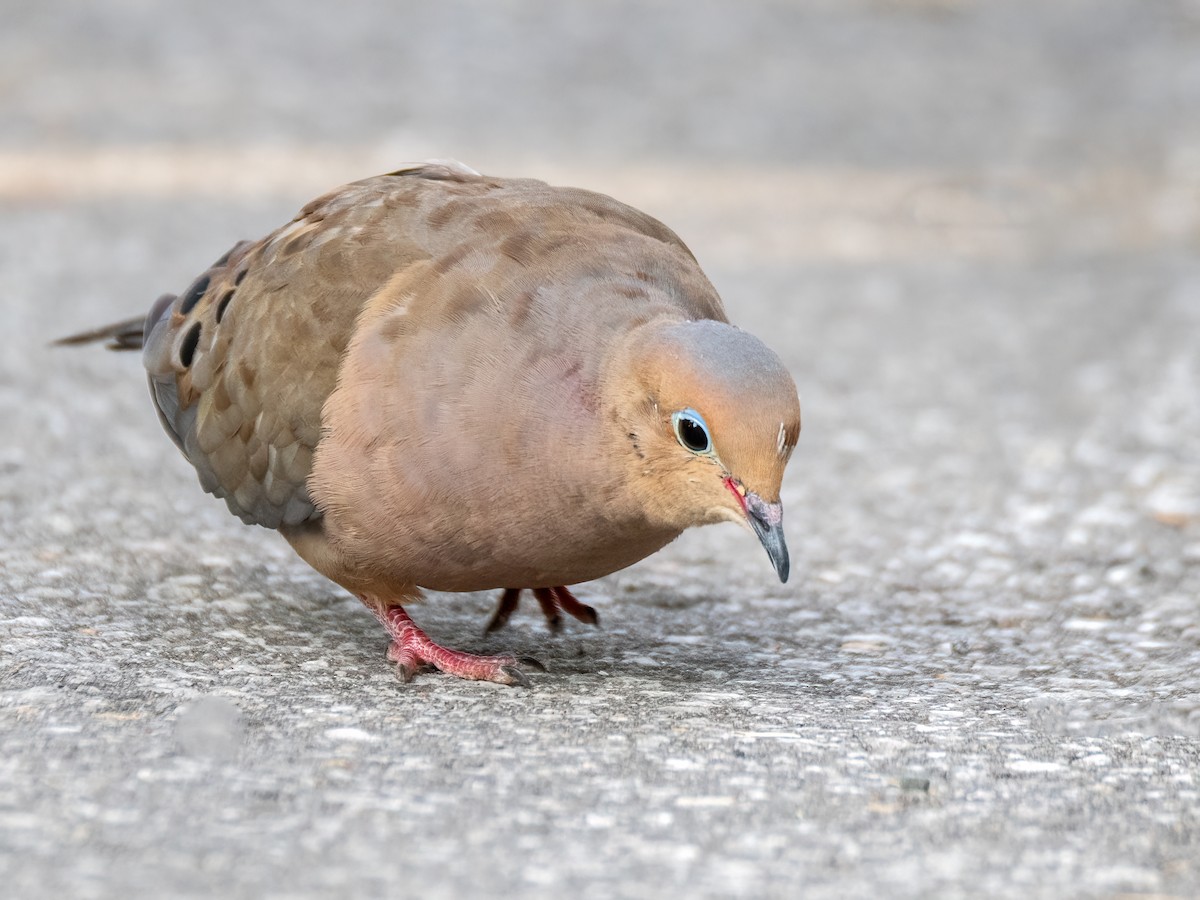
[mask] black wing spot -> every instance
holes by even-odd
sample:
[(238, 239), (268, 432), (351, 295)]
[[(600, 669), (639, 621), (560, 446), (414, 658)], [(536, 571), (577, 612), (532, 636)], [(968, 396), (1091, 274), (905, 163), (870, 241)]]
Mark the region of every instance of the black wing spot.
[(235, 290), (231, 288), (221, 298), (216, 308), (215, 320), (219, 324), (222, 320), (228, 306), (234, 295)]
[(193, 361), (194, 355), (198, 345), (202, 330), (202, 324), (197, 322), (188, 331), (181, 342), (179, 352), (180, 361), (183, 367), (190, 367)]
[(243, 268), (237, 275), (234, 282), (235, 286), (240, 285), (248, 273), (248, 268)]
[(181, 314), (186, 315), (193, 309), (207, 290), (210, 282), (210, 276), (206, 274), (195, 281), (182, 298), (179, 309)]

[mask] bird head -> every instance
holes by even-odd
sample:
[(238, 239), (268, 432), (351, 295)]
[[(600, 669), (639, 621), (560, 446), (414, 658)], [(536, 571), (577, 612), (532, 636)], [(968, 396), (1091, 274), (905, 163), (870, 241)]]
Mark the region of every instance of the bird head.
[(618, 413), (647, 515), (662, 524), (677, 529), (729, 520), (747, 526), (758, 536), (782, 581), (788, 580), (789, 559), (782, 526), (781, 479), (800, 432), (800, 407), (795, 383), (778, 356), (755, 337), (725, 322), (699, 321), (648, 324), (632, 342), (626, 365), (630, 368)]

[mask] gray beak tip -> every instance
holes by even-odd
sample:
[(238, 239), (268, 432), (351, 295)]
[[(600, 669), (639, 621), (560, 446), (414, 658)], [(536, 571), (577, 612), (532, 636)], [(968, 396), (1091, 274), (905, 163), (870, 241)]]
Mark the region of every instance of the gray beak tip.
[(782, 507), (780, 503), (768, 503), (752, 492), (747, 492), (745, 499), (749, 523), (765, 549), (782, 583), (786, 583), (790, 573), (790, 560), (782, 525)]

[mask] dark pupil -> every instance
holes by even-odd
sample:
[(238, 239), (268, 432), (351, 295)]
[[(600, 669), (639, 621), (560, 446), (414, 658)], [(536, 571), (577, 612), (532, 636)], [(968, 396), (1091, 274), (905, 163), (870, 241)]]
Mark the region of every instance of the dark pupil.
[(685, 417), (679, 419), (679, 431), (681, 439), (688, 449), (697, 452), (702, 452), (707, 450), (709, 446), (708, 436), (703, 428), (694, 420)]

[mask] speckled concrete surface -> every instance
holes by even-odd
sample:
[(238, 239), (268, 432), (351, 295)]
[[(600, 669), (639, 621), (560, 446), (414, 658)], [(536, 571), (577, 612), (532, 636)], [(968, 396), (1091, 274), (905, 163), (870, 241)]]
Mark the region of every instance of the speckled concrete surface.
[[(1187, 2), (556, 3), (339, 5), (4, 2), (0, 46), (0, 418), (0, 883), (10, 897), (660, 896), (1196, 896), (1200, 890), (1200, 5)], [(693, 533), (639, 566), (581, 589), (605, 625), (551, 636), (528, 609), (500, 636), (479, 636), (494, 597), (436, 595), (413, 613), (436, 637), (463, 647), (538, 655), (551, 667), (528, 692), (427, 676), (402, 686), (384, 661), (386, 638), (358, 603), (305, 568), (275, 534), (243, 527), (201, 491), (154, 421), (136, 357), (46, 348), (52, 336), (140, 311), (159, 291), (178, 288), (237, 237), (258, 235), (328, 186), (424, 155), (455, 156), (489, 172), (542, 175), (611, 192), (656, 214), (688, 239), (739, 323), (771, 339), (801, 384), (806, 427), (784, 491), (794, 579), (779, 586), (754, 538), (730, 526)]]

